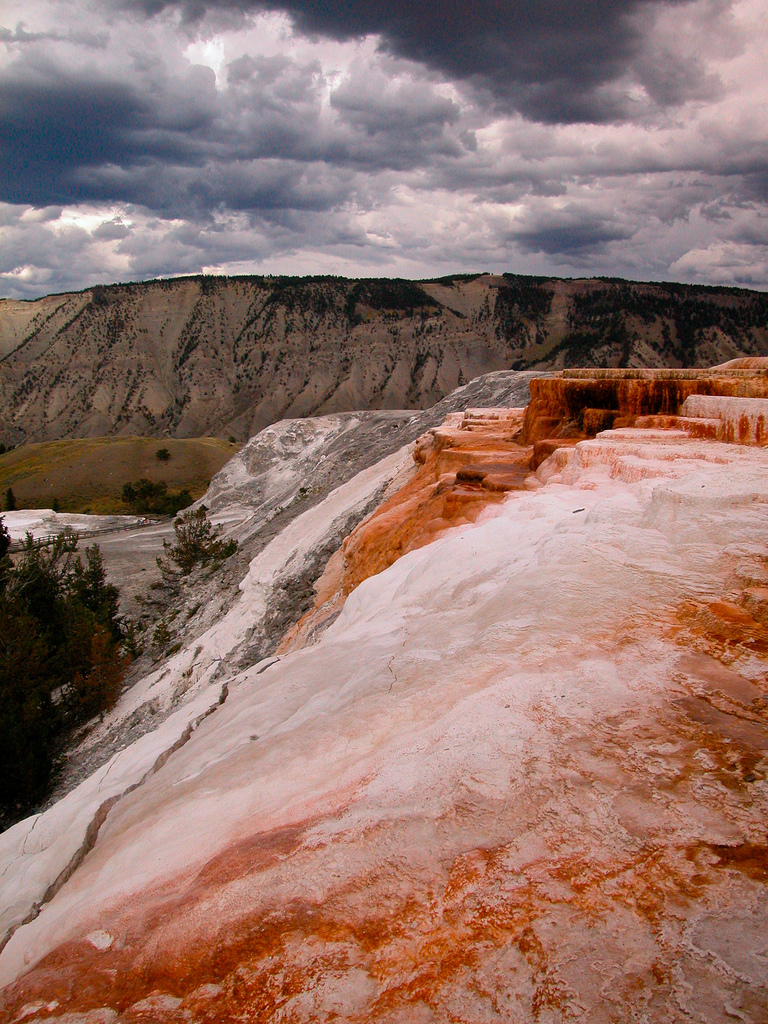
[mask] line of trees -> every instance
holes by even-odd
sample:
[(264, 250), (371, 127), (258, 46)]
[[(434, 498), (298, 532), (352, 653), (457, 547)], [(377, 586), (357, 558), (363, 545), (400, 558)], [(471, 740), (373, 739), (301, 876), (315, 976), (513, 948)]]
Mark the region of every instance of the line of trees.
[(107, 583), (101, 554), (97, 544), (85, 549), (85, 564), (76, 552), (77, 535), (67, 530), (49, 547), (36, 547), (29, 534), (15, 565), (8, 556), (10, 537), (0, 518), (0, 827), (6, 827), (42, 798), (51, 783), (63, 741), (75, 726), (112, 707), (120, 693), (128, 661), (123, 645), (125, 628), (118, 611), (119, 589)]
[(142, 477), (139, 481), (125, 483), (122, 489), (122, 499), (131, 509), (135, 514), (174, 515), (191, 504), (193, 500), (188, 490), (184, 489), (176, 493), (169, 494), (167, 485), (164, 481), (154, 482)]
[[(10, 536), (0, 517), (0, 831), (28, 813), (48, 793), (67, 744), (77, 727), (110, 709), (118, 699), (130, 659), (140, 653), (137, 632), (143, 626), (119, 615), (119, 589), (107, 581), (99, 545), (86, 547), (84, 562), (77, 552), (78, 535), (69, 529), (60, 534), (50, 546), (37, 546), (29, 533), (15, 562), (9, 556)], [(221, 528), (210, 523), (205, 505), (183, 513), (174, 521), (175, 543), (164, 542), (164, 556), (158, 559), (166, 601), (181, 598), (182, 585), (196, 568), (215, 569), (238, 549), (236, 540), (222, 541)], [(167, 634), (165, 643), (156, 635), (153, 645), (162, 650), (171, 640), (164, 618), (154, 631)]]

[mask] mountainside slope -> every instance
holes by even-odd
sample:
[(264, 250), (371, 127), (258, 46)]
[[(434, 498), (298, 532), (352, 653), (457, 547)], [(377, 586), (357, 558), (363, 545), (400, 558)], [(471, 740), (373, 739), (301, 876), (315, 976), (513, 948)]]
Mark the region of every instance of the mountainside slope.
[(277, 419), (365, 409), (425, 408), (468, 380), (497, 369), (552, 368), (575, 365), (634, 366), (704, 366), (736, 357), (768, 354), (768, 296), (743, 290), (596, 280), (572, 281), (489, 275), (462, 275), (437, 281), (201, 277), (112, 286), (25, 303), (0, 300), (0, 439), (6, 443), (108, 435), (234, 435), (242, 440)]
[[(193, 498), (200, 498), (211, 479), (231, 457), (237, 446), (219, 438), (167, 439), (124, 437), (99, 438), (51, 441), (21, 446), (0, 456), (0, 494), (12, 487), (18, 507), (26, 509), (59, 507), (63, 511), (111, 514), (129, 511), (122, 495), (123, 485), (144, 478), (156, 483), (164, 482), (172, 492), (187, 489)], [(157, 458), (158, 448), (169, 454), (163, 461)]]

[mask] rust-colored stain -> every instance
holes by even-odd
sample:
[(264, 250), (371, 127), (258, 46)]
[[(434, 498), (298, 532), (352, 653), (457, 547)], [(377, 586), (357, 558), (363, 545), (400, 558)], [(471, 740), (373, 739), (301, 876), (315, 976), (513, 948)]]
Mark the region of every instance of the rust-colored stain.
[(500, 503), (509, 491), (523, 490), (531, 469), (532, 447), (519, 444), (524, 410), (468, 410), (463, 414), (451, 414), (440, 428), (433, 429), (416, 443), (413, 456), (418, 468), (411, 480), (392, 495), (344, 540), (338, 559), (333, 559), (326, 580), (322, 580), (313, 607), (286, 635), (276, 653), (284, 653), (302, 646), (314, 628), (342, 606), (346, 596), (366, 579), (383, 571), (408, 552), (429, 544), (447, 529), (476, 521), (481, 512), (490, 505)]
[(710, 849), (718, 856), (718, 865), (736, 870), (745, 874), (750, 878), (764, 882), (768, 880), (768, 846), (747, 842), (735, 846), (711, 845)]
[(729, 663), (741, 656), (751, 654), (763, 658), (768, 658), (768, 628), (751, 613), (750, 601), (755, 605), (756, 588), (750, 588), (742, 594), (741, 603), (725, 600), (702, 603), (690, 600), (683, 603), (677, 611), (677, 618), (681, 628), (678, 632), (678, 643), (704, 651), (719, 659)]
[(732, 870), (743, 874), (749, 878), (761, 882), (768, 882), (768, 845), (744, 842), (730, 846), (722, 844), (698, 843), (691, 846), (687, 852), (689, 859), (693, 861), (705, 860), (710, 867)]
[[(526, 411), (522, 437), (523, 443), (532, 444), (548, 439), (594, 436), (600, 430), (635, 425), (640, 417), (644, 426), (674, 427), (685, 399), (692, 395), (768, 398), (768, 378), (762, 368), (745, 377), (733, 377), (713, 369), (675, 376), (674, 371), (648, 372), (637, 378), (631, 372), (606, 374), (602, 371), (581, 371), (578, 378), (569, 377), (533, 379), (530, 384), (531, 400)], [(738, 439), (745, 444), (752, 435), (748, 418), (744, 416), (738, 425)], [(714, 436), (704, 420), (699, 425), (699, 436)], [(757, 444), (764, 443), (764, 425), (758, 424)], [(696, 424), (687, 419), (686, 427), (696, 432)], [(737, 440), (727, 436), (724, 440)]]
[(755, 678), (753, 672), (746, 676), (740, 665), (768, 659), (768, 630), (745, 609), (750, 607), (744, 591), (741, 602), (722, 600), (706, 603), (686, 601), (674, 613), (675, 624), (666, 632), (685, 653), (680, 663), (683, 673), (682, 685), (686, 692), (672, 701), (685, 724), (688, 737), (694, 740), (699, 753), (706, 756), (709, 774), (728, 790), (747, 793), (752, 785), (768, 777), (768, 673)]
[[(233, 879), (233, 870), (262, 871), (277, 858), (290, 859), (303, 851), (300, 831), (290, 830), (252, 843), (238, 844), (195, 875), (151, 895), (152, 909), (134, 904), (119, 909), (121, 943), (101, 953), (84, 941), (67, 943), (52, 952), (3, 996), (0, 1021), (9, 1023), (31, 1002), (56, 1003), (55, 1014), (110, 1007), (125, 1021), (210, 1022), (334, 1019), (334, 1015), (314, 1018), (312, 997), (331, 981), (358, 971), (368, 980), (361, 999), (338, 1007), (337, 1019), (382, 1023), (421, 1004), (445, 1020), (487, 1019), (481, 1017), (452, 1017), (446, 1011), (446, 994), (461, 983), (502, 1013), (502, 996), (513, 998), (525, 1020), (570, 1019), (575, 995), (560, 963), (557, 936), (547, 938), (541, 927), (555, 910), (566, 911), (577, 932), (596, 930), (619, 908), (647, 926), (658, 951), (644, 975), (622, 977), (622, 998), (669, 998), (676, 964), (663, 929), (673, 915), (700, 897), (723, 869), (737, 870), (757, 882), (766, 881), (766, 847), (748, 843), (732, 847), (702, 844), (680, 849), (653, 841), (635, 853), (596, 862), (588, 856), (552, 853), (521, 871), (511, 872), (506, 863), (509, 845), (470, 849), (455, 856), (442, 873), (404, 895), (402, 872), (393, 866), (386, 873), (369, 873), (341, 885), (323, 900), (275, 904), (255, 914), (246, 908), (236, 923), (212, 930), (210, 918), (219, 892)], [(497, 989), (482, 970), (484, 961), (502, 954), (518, 965)], [(201, 940), (198, 916), (203, 909), (208, 916), (205, 941)], [(371, 839), (386, 842), (382, 832)]]

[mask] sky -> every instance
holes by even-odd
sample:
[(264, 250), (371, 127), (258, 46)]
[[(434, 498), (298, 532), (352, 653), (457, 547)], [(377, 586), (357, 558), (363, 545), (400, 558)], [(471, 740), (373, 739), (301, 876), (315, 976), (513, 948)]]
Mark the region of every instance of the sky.
[(768, 10), (765, 0), (254, 0), (3, 0), (0, 16), (0, 296), (26, 298), (103, 283), (194, 273), (329, 274), (423, 278), (463, 271), (618, 277), (768, 288)]

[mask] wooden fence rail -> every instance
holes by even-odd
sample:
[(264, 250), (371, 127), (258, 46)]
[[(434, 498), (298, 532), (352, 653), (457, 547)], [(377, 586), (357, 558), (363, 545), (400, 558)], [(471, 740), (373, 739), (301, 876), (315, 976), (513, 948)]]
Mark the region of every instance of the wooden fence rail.
[[(82, 539), (88, 539), (114, 533), (146, 528), (161, 525), (172, 520), (173, 516), (167, 516), (141, 522), (111, 527), (107, 529), (97, 530), (73, 531), (77, 533), (78, 541)], [(34, 538), (33, 543), (35, 549), (52, 545), (65, 531), (61, 530), (56, 533)], [(11, 541), (8, 553), (17, 553), (23, 550), (25, 541), (21, 540)]]

